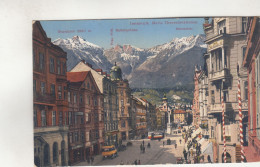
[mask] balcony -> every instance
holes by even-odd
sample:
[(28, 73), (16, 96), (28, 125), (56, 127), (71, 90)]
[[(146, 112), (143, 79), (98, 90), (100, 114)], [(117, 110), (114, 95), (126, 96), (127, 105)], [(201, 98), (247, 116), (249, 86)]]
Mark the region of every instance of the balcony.
[(49, 94), (44, 93), (46, 94), (40, 94), (42, 93), (35, 92), (34, 95), (34, 103), (41, 103), (52, 104), (54, 105), (56, 101), (56, 97)]
[[(211, 104), (210, 107), (210, 111), (208, 112), (209, 114), (222, 113), (222, 104), (220, 103), (214, 103), (216, 104)], [(224, 110), (226, 106), (226, 105), (225, 103), (224, 106)]]
[(69, 129), (69, 127), (67, 126), (45, 126), (43, 127), (34, 127), (34, 133), (48, 133), (53, 132), (68, 131)]
[(229, 69), (226, 68), (219, 71), (215, 72), (213, 72), (213, 71), (209, 73), (209, 80), (211, 81), (215, 81), (228, 78), (229, 76)]

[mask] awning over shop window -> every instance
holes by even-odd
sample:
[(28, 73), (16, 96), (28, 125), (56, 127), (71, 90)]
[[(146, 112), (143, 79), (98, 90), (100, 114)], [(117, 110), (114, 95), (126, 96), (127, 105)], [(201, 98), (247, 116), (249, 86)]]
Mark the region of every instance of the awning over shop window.
[(203, 129), (199, 128), (194, 132), (192, 134), (192, 138), (195, 138), (198, 134), (202, 132), (202, 130)]

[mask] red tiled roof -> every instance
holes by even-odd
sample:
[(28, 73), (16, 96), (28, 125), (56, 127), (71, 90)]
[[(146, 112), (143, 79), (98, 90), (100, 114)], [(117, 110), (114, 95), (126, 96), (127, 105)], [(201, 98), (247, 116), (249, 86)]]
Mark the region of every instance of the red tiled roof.
[(107, 74), (108, 77), (110, 77), (110, 74)]
[(104, 71), (101, 69), (95, 69), (95, 71), (100, 72)]
[(102, 75), (106, 75), (106, 72), (102, 72)]
[(70, 82), (80, 82), (84, 81), (89, 72), (90, 71), (85, 71), (81, 72), (67, 72), (67, 80)]

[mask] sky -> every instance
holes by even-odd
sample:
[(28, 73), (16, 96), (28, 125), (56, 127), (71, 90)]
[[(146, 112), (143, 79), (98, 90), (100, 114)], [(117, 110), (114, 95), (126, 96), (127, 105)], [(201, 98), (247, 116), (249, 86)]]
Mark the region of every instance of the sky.
[(56, 21), (52, 20), (44, 21), (40, 21), (49, 38), (53, 41), (59, 38), (65, 39), (70, 38), (77, 35), (92, 43), (104, 48), (105, 49), (111, 48), (117, 44), (123, 45), (124, 44), (130, 44), (137, 47), (142, 48), (149, 48), (157, 45), (166, 43), (177, 37), (178, 38), (194, 35), (200, 34), (204, 34), (202, 25), (204, 21), (204, 18), (157, 18), (155, 19), (132, 19), (94, 20), (80, 20)]

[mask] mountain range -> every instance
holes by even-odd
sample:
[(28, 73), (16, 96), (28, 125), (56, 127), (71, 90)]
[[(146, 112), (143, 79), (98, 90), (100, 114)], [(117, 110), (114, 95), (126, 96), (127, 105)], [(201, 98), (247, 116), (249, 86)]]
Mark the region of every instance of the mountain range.
[(170, 88), (176, 85), (183, 85), (193, 83), (194, 65), (203, 65), (203, 54), (206, 50), (205, 35), (191, 35), (193, 36), (179, 38), (175, 38), (169, 42), (146, 49), (139, 48), (131, 45), (116, 45), (109, 49), (105, 49), (89, 42), (81, 37), (77, 36), (67, 39), (58, 39), (53, 42), (56, 45), (60, 46), (67, 54), (68, 63), (66, 64), (69, 72), (79, 61), (83, 59), (87, 62), (93, 65), (93, 68), (101, 68), (105, 71), (109, 72), (115, 61), (119, 67), (120, 66), (122, 70), (124, 79), (129, 79), (130, 87), (135, 88)]

